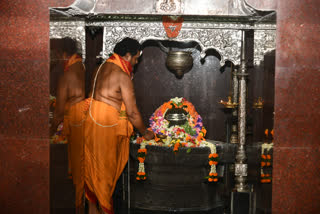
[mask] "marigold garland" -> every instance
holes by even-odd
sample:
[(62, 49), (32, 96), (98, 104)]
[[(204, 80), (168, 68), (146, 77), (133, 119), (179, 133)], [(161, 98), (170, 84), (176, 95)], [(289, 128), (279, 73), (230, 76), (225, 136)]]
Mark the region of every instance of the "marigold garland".
[[(273, 147), (273, 143), (272, 142), (270, 143), (265, 143), (261, 145), (261, 168), (260, 172), (261, 176), (261, 183), (271, 183), (272, 179), (272, 175), (267, 173), (264, 173), (264, 169), (267, 167), (271, 167), (272, 165), (272, 157), (269, 153), (270, 151)], [(266, 138), (267, 137), (268, 137), (269, 132), (267, 128), (265, 131)], [(273, 129), (270, 133), (272, 136), (273, 138)]]
[(210, 149), (211, 154), (210, 152), (208, 159), (209, 157), (209, 165), (211, 166), (209, 174), (208, 178), (207, 176), (209, 182), (217, 182), (218, 180), (218, 175), (216, 171), (216, 166), (218, 163), (219, 156), (216, 151), (216, 146), (213, 144), (207, 142), (205, 143)]
[(143, 141), (140, 145), (140, 150), (139, 148), (138, 153), (139, 167), (136, 178), (138, 180), (146, 180), (146, 175), (144, 165), (144, 163), (147, 152), (146, 147), (145, 149), (146, 143), (144, 142)]
[[(136, 180), (146, 180), (147, 176), (145, 172), (145, 168), (144, 163), (146, 157), (147, 151), (146, 147), (147, 145), (154, 146), (168, 146), (160, 142), (156, 142), (155, 140), (146, 141), (143, 137), (138, 137), (136, 141), (137, 144), (140, 144), (140, 149), (138, 149), (137, 158), (139, 162), (138, 170), (136, 178)], [(210, 182), (217, 182), (218, 180), (218, 175), (216, 171), (216, 165), (218, 164), (219, 156), (216, 151), (216, 146), (213, 144), (209, 142), (205, 141), (203, 141), (200, 147), (209, 147), (210, 149), (210, 153), (208, 157), (208, 163), (210, 166), (210, 170), (209, 175), (205, 178)], [(187, 143), (183, 142), (182, 142), (178, 139), (175, 143), (169, 144), (168, 147), (173, 147), (173, 151), (176, 155), (176, 151), (177, 152), (179, 147), (186, 147)]]

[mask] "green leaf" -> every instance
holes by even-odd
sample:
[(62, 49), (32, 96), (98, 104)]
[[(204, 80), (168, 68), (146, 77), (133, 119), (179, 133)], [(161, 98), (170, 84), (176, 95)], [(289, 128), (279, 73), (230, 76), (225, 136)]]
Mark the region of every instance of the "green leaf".
[(187, 151), (187, 153), (190, 153), (191, 152), (191, 148), (190, 147)]

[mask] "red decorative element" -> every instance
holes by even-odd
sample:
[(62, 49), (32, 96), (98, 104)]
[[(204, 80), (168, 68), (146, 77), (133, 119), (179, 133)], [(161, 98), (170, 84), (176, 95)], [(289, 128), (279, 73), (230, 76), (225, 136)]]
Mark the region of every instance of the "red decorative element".
[(108, 58), (107, 62), (110, 61), (108, 62), (113, 62), (113, 63), (117, 61), (119, 61), (121, 63), (121, 67), (119, 63), (118, 66), (120, 66), (126, 74), (127, 73), (132, 79), (133, 75), (133, 69), (131, 63), (123, 59), (120, 55), (116, 54), (114, 54)]
[(162, 22), (168, 37), (170, 38), (174, 38), (177, 37), (181, 29), (182, 25), (182, 24), (184, 20), (182, 17), (177, 17), (177, 19), (175, 19), (170, 16), (163, 16), (162, 19), (163, 22)]

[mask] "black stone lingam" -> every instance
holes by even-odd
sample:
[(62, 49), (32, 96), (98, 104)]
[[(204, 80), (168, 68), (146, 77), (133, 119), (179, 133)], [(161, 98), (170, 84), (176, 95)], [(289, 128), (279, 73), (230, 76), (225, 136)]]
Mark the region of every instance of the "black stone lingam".
[(169, 121), (169, 127), (176, 125), (182, 125), (186, 123), (187, 121), (187, 117), (188, 113), (184, 110), (185, 105), (180, 108), (176, 108), (175, 105), (171, 104), (172, 106), (172, 108), (167, 110), (167, 112), (165, 114), (165, 119)]

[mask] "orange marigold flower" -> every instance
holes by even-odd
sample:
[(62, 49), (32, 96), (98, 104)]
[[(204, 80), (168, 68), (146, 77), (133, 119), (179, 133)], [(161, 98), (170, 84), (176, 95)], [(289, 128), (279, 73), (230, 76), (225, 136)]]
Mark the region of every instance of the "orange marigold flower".
[(265, 174), (261, 174), (262, 179), (264, 176), (265, 178)]
[(146, 153), (147, 151), (147, 149), (139, 149), (140, 152), (142, 152)]
[(268, 159), (271, 159), (271, 155), (266, 155), (267, 160)]
[(261, 179), (261, 183), (266, 183), (266, 179)]
[(201, 131), (201, 133), (202, 131), (205, 136), (207, 132), (205, 128), (203, 126)]
[(213, 181), (216, 182), (219, 180), (216, 178), (214, 178)]
[(213, 158), (217, 158), (218, 156), (217, 152), (216, 154), (215, 152), (213, 155)]
[(212, 176), (217, 177), (218, 174), (216, 173), (209, 173), (209, 176)]
[(261, 162), (261, 165), (262, 167), (266, 165), (266, 163), (265, 162)]
[(262, 160), (263, 159), (266, 159), (266, 155), (261, 155)]
[(140, 176), (139, 178), (137, 175), (136, 180), (140, 180)]
[(143, 178), (142, 176), (142, 180), (146, 180), (146, 176), (144, 176)]
[(270, 166), (272, 164), (270, 162), (266, 162), (266, 166)]
[(209, 178), (208, 177), (208, 181), (211, 182), (215, 179)]
[(138, 158), (139, 162), (142, 163), (144, 162), (145, 158), (139, 157)]
[(137, 143), (140, 144), (142, 144), (140, 143), (144, 140), (143, 139), (142, 137), (138, 137), (137, 139)]
[(157, 137), (157, 136), (156, 134), (154, 138), (156, 142), (157, 142), (161, 139)]
[(217, 161), (213, 161), (213, 164), (216, 165), (219, 163)]
[(209, 161), (209, 164), (210, 166), (214, 164), (212, 163), (215, 161)]
[(269, 130), (267, 129), (265, 129), (265, 135), (268, 136), (268, 134)]
[(213, 157), (213, 156), (212, 152), (210, 155), (209, 153), (209, 158)]

